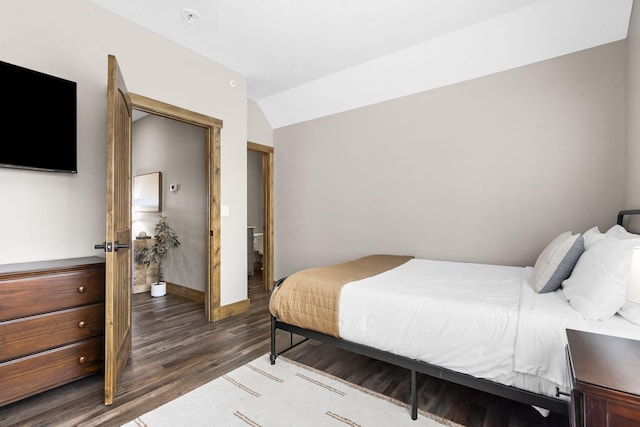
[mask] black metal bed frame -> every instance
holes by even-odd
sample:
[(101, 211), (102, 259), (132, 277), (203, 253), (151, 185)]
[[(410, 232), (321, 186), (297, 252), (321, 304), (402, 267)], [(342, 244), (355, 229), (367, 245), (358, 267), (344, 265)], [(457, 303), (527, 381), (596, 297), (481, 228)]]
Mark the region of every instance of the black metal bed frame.
[(629, 215), (640, 215), (640, 209), (633, 209), (629, 210), (623, 210), (618, 212), (617, 219), (617, 224), (619, 225), (623, 225), (623, 222), (624, 216)]
[[(411, 411), (411, 419), (416, 420), (418, 415), (417, 374), (421, 373), (516, 401), (544, 408), (568, 416), (569, 401), (559, 398), (560, 394), (569, 395), (561, 392), (556, 388), (556, 398), (542, 395), (462, 373), (417, 360), (398, 355), (296, 326), (278, 320), (275, 316), (271, 315), (271, 350), (270, 357), (271, 365), (275, 364), (277, 356), (286, 352), (311, 339), (358, 354), (408, 369), (410, 373), (411, 383), (411, 395), (410, 399)], [(276, 351), (276, 333), (278, 329), (289, 332), (290, 336), (289, 346), (280, 352)], [(294, 343), (293, 334), (303, 337), (303, 339)], [(275, 283), (274, 289), (282, 283), (284, 278)]]
[[(408, 369), (411, 377), (411, 416), (413, 420), (417, 419), (418, 408), (417, 383), (417, 374), (421, 373), (509, 399), (515, 401), (547, 409), (553, 412), (568, 416), (570, 401), (566, 399), (561, 399), (560, 395), (569, 396), (569, 394), (561, 392), (556, 386), (556, 397), (542, 395), (462, 373), (417, 360), (401, 356), (303, 328), (283, 322), (271, 315), (271, 350), (270, 357), (271, 365), (275, 364), (277, 356), (282, 354), (310, 339), (318, 341), (332, 346)], [(276, 351), (276, 333), (278, 329), (291, 333), (289, 346), (280, 352)], [(623, 225), (624, 215), (640, 215), (640, 209), (619, 211), (616, 224)], [(302, 340), (294, 343), (293, 334), (305, 337)], [(276, 282), (273, 289), (277, 288), (286, 278), (282, 278)]]

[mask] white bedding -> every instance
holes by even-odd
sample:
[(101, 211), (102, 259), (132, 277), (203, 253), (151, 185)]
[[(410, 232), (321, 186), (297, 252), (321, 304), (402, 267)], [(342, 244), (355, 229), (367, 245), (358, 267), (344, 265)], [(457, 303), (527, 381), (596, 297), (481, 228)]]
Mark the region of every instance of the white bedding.
[(559, 386), (562, 391), (567, 391), (570, 387), (567, 374), (565, 349), (567, 342), (565, 329), (575, 329), (640, 340), (640, 326), (633, 324), (617, 314), (609, 319), (602, 321), (584, 319), (581, 314), (570, 306), (560, 289), (556, 291), (544, 294), (538, 294), (534, 292), (531, 286), (523, 286), (521, 296), (518, 327), (514, 352), (514, 370), (519, 373), (528, 374), (545, 379)]
[(612, 319), (600, 322), (586, 321), (567, 302), (560, 291), (536, 295), (531, 286), (533, 268), (414, 259), (398, 267), (375, 276), (349, 283), (342, 288), (339, 307), (339, 334), (344, 339), (467, 374), (554, 397), (556, 384), (563, 392), (569, 389), (565, 358), (566, 328), (586, 330), (640, 339), (640, 328), (617, 315)]

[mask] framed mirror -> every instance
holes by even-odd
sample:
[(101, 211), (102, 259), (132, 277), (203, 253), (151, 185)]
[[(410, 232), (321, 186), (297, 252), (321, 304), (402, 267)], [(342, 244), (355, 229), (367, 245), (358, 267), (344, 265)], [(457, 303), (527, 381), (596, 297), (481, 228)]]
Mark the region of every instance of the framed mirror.
[(162, 173), (160, 172), (147, 173), (149, 174), (138, 175), (134, 177), (133, 190), (133, 207), (135, 212), (161, 212), (162, 178)]

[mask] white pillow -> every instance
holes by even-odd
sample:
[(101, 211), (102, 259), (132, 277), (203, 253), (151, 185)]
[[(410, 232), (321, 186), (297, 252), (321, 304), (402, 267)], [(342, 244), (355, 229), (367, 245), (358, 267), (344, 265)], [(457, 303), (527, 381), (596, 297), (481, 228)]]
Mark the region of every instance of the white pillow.
[(583, 234), (585, 249), (586, 251), (596, 243), (607, 238), (607, 235), (601, 233), (598, 227), (594, 226)]
[(613, 226), (606, 232), (607, 237), (608, 236), (615, 237), (619, 239), (625, 239), (640, 238), (640, 235), (631, 233), (626, 230), (623, 226), (617, 224)]
[(640, 305), (632, 302), (628, 301), (623, 305), (623, 307), (617, 312), (622, 316), (631, 322), (635, 324), (640, 325)]
[(640, 239), (626, 239), (608, 238), (598, 242), (591, 247), (580, 257), (569, 278), (562, 283), (562, 291), (571, 306), (582, 314), (585, 319), (604, 320), (613, 316), (626, 302), (626, 293), (632, 252), (634, 247), (640, 246)]
[(560, 234), (543, 250), (537, 259), (534, 268), (534, 289), (536, 293), (545, 293), (554, 291), (561, 285), (562, 281), (569, 277), (577, 261), (584, 251), (584, 240), (582, 235), (578, 233), (574, 235), (569, 231)]
[[(637, 304), (627, 301), (618, 311), (619, 314), (624, 317), (631, 322), (640, 325), (640, 304)], [(640, 235), (632, 233), (626, 230), (623, 226), (616, 224), (609, 229), (606, 233), (607, 236), (616, 238), (621, 239), (627, 239), (640, 238)]]
[[(631, 322), (640, 325), (640, 304), (638, 304), (627, 301), (618, 311), (619, 314), (624, 317)], [(606, 231), (606, 236), (621, 239), (627, 239), (640, 238), (640, 235), (632, 233), (626, 230), (623, 226), (616, 224)]]

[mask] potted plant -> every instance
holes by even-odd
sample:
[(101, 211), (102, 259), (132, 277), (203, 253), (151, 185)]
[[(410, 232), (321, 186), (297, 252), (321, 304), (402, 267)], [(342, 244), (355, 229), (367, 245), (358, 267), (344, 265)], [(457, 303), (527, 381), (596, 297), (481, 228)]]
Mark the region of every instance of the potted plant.
[(134, 256), (134, 262), (148, 266), (153, 262), (157, 267), (157, 280), (151, 286), (151, 296), (161, 296), (166, 294), (166, 282), (163, 281), (163, 275), (162, 266), (163, 262), (167, 257), (170, 249), (178, 247), (180, 243), (176, 234), (167, 221), (167, 217), (162, 216), (155, 227), (155, 243), (149, 247), (145, 247), (135, 251)]

